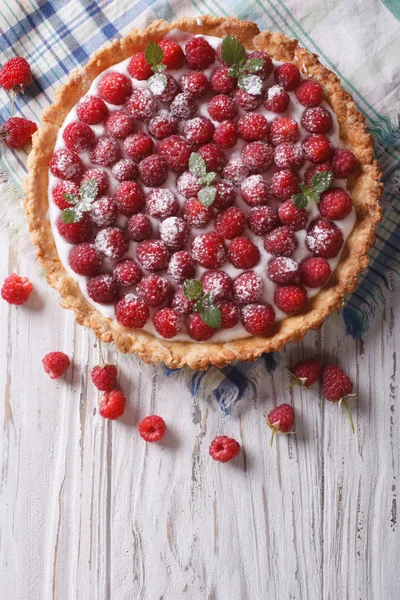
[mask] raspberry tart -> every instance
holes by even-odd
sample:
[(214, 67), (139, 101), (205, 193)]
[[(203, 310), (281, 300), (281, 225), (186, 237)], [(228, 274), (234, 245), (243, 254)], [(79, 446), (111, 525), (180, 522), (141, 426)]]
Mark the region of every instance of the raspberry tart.
[(222, 366), (236, 360), (254, 360), (263, 352), (279, 350), (287, 342), (301, 340), (309, 328), (319, 328), (326, 317), (342, 306), (344, 293), (355, 289), (358, 275), (368, 264), (367, 252), (375, 242), (375, 228), (380, 219), (380, 171), (363, 118), (335, 75), (318, 62), (317, 57), (279, 33), (260, 32), (254, 23), (206, 16), (201, 19), (182, 18), (172, 23), (158, 21), (102, 48), (57, 91), (55, 103), (45, 111), (29, 157), (26, 209), (34, 242), (49, 283), (61, 293), (64, 307), (74, 310), (78, 322), (90, 328), (105, 342), (115, 342), (121, 352), (137, 352), (145, 362), (163, 361), (171, 367), (207, 368), (211, 364)]

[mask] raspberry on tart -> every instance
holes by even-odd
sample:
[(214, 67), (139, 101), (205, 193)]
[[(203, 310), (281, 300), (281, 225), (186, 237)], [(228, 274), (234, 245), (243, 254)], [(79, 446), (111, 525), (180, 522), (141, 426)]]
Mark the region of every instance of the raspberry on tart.
[(145, 196), (141, 187), (135, 181), (123, 181), (116, 187), (114, 199), (119, 211), (123, 215), (130, 217), (135, 213), (139, 212), (145, 203)]
[(218, 234), (219, 234), (224, 238), (230, 240), (242, 234), (246, 224), (246, 216), (239, 208), (231, 207), (219, 214), (215, 220), (215, 228)]
[(240, 236), (233, 239), (229, 245), (228, 256), (229, 261), (238, 269), (251, 269), (260, 261), (260, 252), (257, 246), (247, 237), (243, 236)]
[(222, 266), (226, 259), (227, 254), (225, 244), (223, 238), (217, 233), (212, 231), (207, 233), (201, 234), (194, 238), (192, 245), (192, 255), (195, 261), (200, 263), (203, 266), (209, 269), (216, 269)]
[(142, 131), (129, 135), (124, 141), (124, 149), (127, 155), (131, 158), (136, 161), (140, 161), (145, 158), (151, 155), (153, 151), (154, 144), (152, 139)]
[(163, 242), (159, 240), (147, 240), (138, 244), (136, 251), (136, 256), (138, 261), (144, 269), (150, 272), (159, 271), (165, 269), (168, 263), (169, 253), (167, 248)]
[(229, 275), (223, 271), (217, 270), (211, 270), (203, 273), (201, 277), (201, 282), (203, 286), (203, 292), (211, 294), (214, 300), (221, 300), (229, 297), (231, 291), (232, 281)]
[(207, 92), (209, 90), (210, 84), (205, 74), (199, 71), (190, 71), (183, 75), (180, 80), (180, 86), (183, 92), (189, 93), (192, 97), (196, 98), (200, 98), (204, 96)]
[(132, 294), (127, 294), (120, 299), (116, 304), (115, 309), (115, 315), (118, 322), (126, 327), (139, 329), (144, 327), (150, 316), (149, 308), (145, 302), (137, 298)]
[(153, 318), (153, 322), (156, 329), (159, 334), (164, 338), (169, 339), (174, 337), (181, 331), (182, 327), (182, 323), (180, 315), (174, 310), (172, 308), (164, 307), (156, 312)]
[(300, 71), (294, 64), (290, 63), (285, 63), (278, 66), (275, 70), (275, 78), (276, 82), (289, 91), (293, 90), (297, 87), (300, 82)]
[(266, 90), (264, 101), (264, 105), (267, 110), (273, 112), (277, 113), (281, 113), (285, 112), (288, 107), (290, 100), (290, 96), (282, 85), (274, 85)]
[(288, 225), (277, 227), (267, 234), (264, 238), (264, 247), (267, 252), (275, 256), (279, 256), (279, 255), (288, 257), (292, 255), (297, 245), (297, 241), (292, 229)]
[(185, 50), (186, 60), (190, 69), (204, 70), (212, 64), (214, 63), (216, 55), (215, 51), (208, 41), (201, 37), (193, 37), (185, 43)]
[(137, 286), (137, 292), (140, 298), (149, 306), (156, 307), (162, 304), (167, 298), (171, 290), (171, 286), (168, 280), (157, 274), (151, 274), (142, 278)]
[(271, 165), (273, 161), (274, 151), (272, 147), (268, 143), (261, 141), (255, 141), (257, 142), (252, 142), (244, 147), (241, 154), (241, 157), (245, 166), (253, 173), (259, 174), (265, 172)]
[(185, 280), (193, 278), (195, 273), (195, 267), (193, 259), (190, 253), (186, 251), (182, 250), (174, 253), (171, 257), (168, 264), (168, 268), (167, 272), (174, 284), (183, 283)]
[(271, 261), (268, 265), (268, 276), (273, 282), (281, 285), (285, 285), (291, 283), (297, 279), (299, 275), (299, 266), (297, 262), (291, 258), (282, 256), (278, 256)]
[(212, 211), (210, 207), (206, 207), (196, 198), (190, 198), (184, 203), (182, 217), (188, 222), (190, 226), (197, 228), (203, 228), (211, 221), (212, 217)]
[(142, 279), (143, 273), (138, 264), (128, 258), (119, 262), (114, 266), (113, 271), (113, 276), (117, 283), (122, 286), (130, 286), (135, 285)]
[(237, 126), (233, 121), (227, 120), (220, 123), (216, 128), (213, 135), (213, 141), (219, 146), (223, 149), (229, 149), (235, 146), (237, 142), (238, 138)]
[(103, 196), (94, 201), (91, 206), (90, 217), (91, 221), (98, 227), (101, 228), (108, 227), (112, 225), (116, 222), (118, 215), (118, 209), (117, 205), (112, 197), (107, 196)]
[(262, 206), (266, 205), (271, 196), (269, 185), (262, 175), (251, 175), (242, 181), (241, 186), (241, 194), (244, 201), (251, 207)]
[(261, 207), (255, 207), (250, 210), (247, 219), (247, 224), (250, 230), (258, 236), (262, 236), (277, 227), (279, 223), (278, 213), (277, 209), (269, 206), (263, 206)]
[(131, 216), (127, 224), (127, 232), (129, 237), (132, 241), (139, 242), (146, 240), (150, 238), (152, 234), (152, 227), (151, 222), (147, 215), (141, 214), (143, 213), (139, 213)]
[(246, 271), (240, 275), (234, 280), (232, 288), (233, 296), (234, 300), (242, 304), (248, 304), (253, 302), (257, 302), (260, 298), (263, 290), (263, 284), (261, 276), (257, 273), (253, 271)]
[(159, 112), (148, 122), (148, 130), (151, 136), (152, 136), (158, 140), (160, 140), (170, 136), (178, 133), (179, 121), (177, 117), (171, 113), (165, 110)]
[(87, 282), (87, 291), (90, 298), (95, 302), (106, 304), (114, 302), (117, 295), (117, 284), (112, 275), (107, 273), (105, 274), (97, 275), (89, 278)]

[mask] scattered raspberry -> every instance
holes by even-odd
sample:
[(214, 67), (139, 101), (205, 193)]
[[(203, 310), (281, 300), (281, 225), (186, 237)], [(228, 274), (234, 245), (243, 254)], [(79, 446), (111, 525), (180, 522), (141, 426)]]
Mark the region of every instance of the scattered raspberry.
[(146, 121), (152, 118), (155, 114), (157, 110), (157, 105), (154, 97), (150, 90), (142, 88), (136, 88), (126, 103), (126, 108), (131, 117), (139, 121)]
[(226, 249), (223, 238), (215, 232), (211, 231), (197, 236), (194, 239), (192, 245), (192, 255), (195, 261), (200, 263), (203, 266), (209, 269), (215, 269), (221, 267), (224, 263), (226, 259)]
[(281, 255), (286, 257), (291, 256), (296, 248), (297, 242), (295, 235), (291, 228), (287, 226), (282, 226), (274, 229), (265, 236), (264, 243), (265, 250), (272, 255), (277, 256)]
[(172, 102), (170, 106), (171, 111), (178, 119), (182, 119), (186, 120), (192, 118), (196, 112), (197, 108), (197, 104), (191, 95), (187, 93), (183, 92), (177, 95)]
[(307, 80), (300, 83), (296, 90), (296, 96), (298, 101), (303, 105), (307, 107), (315, 107), (321, 104), (323, 97), (323, 90), (319, 83), (313, 80)]
[(335, 149), (333, 155), (331, 162), (331, 168), (335, 177), (345, 179), (349, 177), (355, 173), (359, 167), (359, 163), (357, 159), (351, 151), (347, 149)]
[(178, 133), (179, 121), (176, 116), (169, 112), (165, 110), (159, 112), (149, 121), (148, 128), (149, 133), (158, 140), (160, 140), (170, 136)]
[(141, 421), (138, 428), (140, 436), (147, 442), (156, 442), (160, 440), (164, 437), (166, 430), (166, 425), (164, 420), (160, 417), (156, 415), (152, 415), (147, 417)]
[(329, 365), (324, 367), (322, 375), (322, 390), (325, 397), (330, 401), (335, 402), (343, 399), (352, 393), (353, 388), (353, 384), (349, 376), (340, 368), (334, 365)]
[(129, 157), (136, 161), (140, 161), (145, 158), (152, 154), (154, 144), (151, 138), (143, 132), (137, 132), (127, 137), (124, 141), (124, 147), (125, 151)]
[(229, 247), (228, 256), (229, 261), (238, 269), (251, 269), (259, 262), (260, 256), (260, 252), (256, 245), (251, 242), (248, 237), (243, 236), (237, 237), (232, 240)]
[(253, 271), (248, 271), (243, 273), (236, 278), (233, 283), (233, 296), (236, 301), (243, 304), (248, 304), (253, 302), (257, 302), (260, 298), (263, 290), (263, 284), (261, 276), (257, 273)]
[(266, 109), (272, 112), (279, 113), (285, 112), (289, 104), (290, 97), (286, 90), (280, 85), (274, 85), (266, 90), (264, 105)]
[(117, 263), (113, 269), (113, 276), (118, 284), (125, 287), (126, 286), (136, 285), (140, 280), (142, 278), (143, 274), (139, 266), (132, 260), (128, 259)]
[(224, 153), (218, 145), (214, 143), (209, 143), (199, 148), (198, 152), (202, 157), (206, 164), (207, 171), (220, 173), (223, 169), (226, 163), (226, 158)]
[(176, 215), (179, 209), (179, 205), (178, 201), (172, 192), (166, 188), (156, 188), (158, 189), (151, 190), (148, 195), (146, 201), (146, 213), (153, 217), (160, 219), (166, 219), (175, 215)]
[(162, 102), (169, 103), (173, 100), (180, 90), (178, 83), (172, 75), (168, 74), (164, 74), (167, 79), (166, 87), (161, 86), (163, 85), (153, 87), (153, 94), (158, 100)]
[(115, 420), (122, 416), (124, 412), (126, 403), (126, 399), (123, 393), (119, 390), (112, 390), (111, 392), (107, 392), (104, 394), (100, 403), (99, 412), (100, 416), (107, 419), (111, 420)]
[(109, 185), (109, 177), (107, 172), (101, 169), (97, 168), (88, 169), (84, 172), (80, 182), (81, 186), (85, 182), (95, 178), (98, 187), (98, 191), (97, 195), (98, 197), (104, 195), (108, 191)]
[(117, 206), (112, 197), (104, 196), (92, 203), (90, 214), (90, 217), (92, 221), (96, 226), (101, 228), (108, 227), (112, 225), (116, 222), (118, 215), (118, 210)]
[(197, 117), (186, 122), (184, 126), (184, 134), (186, 138), (191, 142), (197, 144), (204, 144), (208, 142), (212, 139), (215, 128), (213, 124), (210, 120), (205, 117)]
[(240, 137), (249, 142), (263, 140), (261, 139), (265, 138), (268, 132), (268, 123), (266, 119), (263, 115), (256, 113), (244, 113), (239, 119), (237, 127)]
[(186, 201), (183, 207), (183, 218), (188, 222), (190, 226), (197, 228), (203, 228), (211, 221), (212, 217), (212, 211), (210, 207), (206, 207), (202, 204), (195, 198), (191, 198)]
[(322, 370), (322, 364), (320, 360), (316, 359), (311, 359), (306, 361), (299, 363), (293, 368), (291, 369), (290, 374), (292, 377), (292, 385), (299, 385), (304, 388), (308, 389), (312, 385), (317, 382), (320, 378)]
[(201, 277), (201, 281), (203, 288), (204, 293), (208, 293), (212, 296), (214, 300), (221, 300), (226, 298), (230, 295), (232, 283), (232, 281), (229, 275), (223, 271), (217, 270), (205, 271)]
[(205, 324), (202, 320), (200, 313), (190, 313), (187, 318), (186, 325), (189, 336), (193, 339), (197, 341), (204, 341), (212, 337), (216, 329), (214, 329)]
[(112, 364), (107, 364), (103, 366), (95, 366), (91, 371), (91, 378), (93, 383), (98, 390), (102, 391), (109, 392), (115, 387), (116, 381), (118, 374), (118, 370), (116, 366)]
[(322, 287), (328, 280), (331, 275), (332, 271), (330, 266), (326, 259), (321, 257), (311, 257), (305, 259), (300, 263), (299, 274), (301, 283), (307, 287), (316, 288)]
[(66, 201), (65, 194), (79, 195), (79, 187), (74, 183), (70, 181), (60, 181), (52, 188), (52, 193), (53, 199), (56, 205), (62, 210), (71, 206), (72, 205)]
[(31, 143), (33, 134), (37, 131), (37, 127), (36, 123), (20, 117), (11, 117), (4, 122), (0, 132), (0, 139), (4, 139), (7, 146), (12, 149), (19, 149)]
[(170, 251), (177, 251), (184, 247), (188, 240), (190, 231), (188, 224), (181, 218), (173, 216), (164, 220), (160, 223), (159, 230), (160, 237)]
[(236, 326), (239, 322), (240, 314), (239, 307), (235, 303), (223, 300), (216, 301), (216, 306), (220, 309), (222, 318), (221, 325), (221, 329), (229, 329)]
[(49, 375), (51, 379), (56, 379), (61, 377), (70, 366), (70, 359), (66, 354), (62, 352), (57, 351), (55, 352), (51, 352), (45, 355), (42, 361), (43, 366), (45, 371)]
[(171, 170), (176, 172), (181, 173), (187, 169), (189, 158), (192, 151), (191, 146), (186, 139), (178, 135), (172, 135), (160, 141), (158, 147), (158, 152), (164, 159)]
[(147, 62), (145, 58), (145, 54), (144, 51), (133, 54), (128, 66), (128, 71), (132, 78), (139, 80), (146, 80), (150, 78), (153, 74), (152, 68)]
[(209, 88), (209, 82), (207, 78), (203, 73), (197, 71), (193, 71), (187, 73), (182, 76), (180, 80), (180, 84), (182, 91), (188, 93), (192, 96), (196, 98), (203, 97), (207, 92)]
[(175, 289), (175, 291), (171, 303), (171, 307), (179, 314), (187, 314), (192, 312), (195, 302), (195, 301), (190, 300), (184, 295), (183, 288), (180, 286)]
[(293, 407), (290, 405), (285, 403), (277, 406), (276, 408), (269, 412), (266, 418), (267, 425), (269, 426), (272, 431), (271, 444), (272, 445), (275, 433), (290, 433), (292, 430), (294, 425), (295, 415)]
[(244, 230), (246, 222), (245, 214), (238, 207), (230, 207), (219, 214), (215, 220), (215, 229), (219, 235), (226, 239), (230, 240), (242, 234)]
[(273, 63), (271, 58), (267, 52), (263, 51), (257, 50), (252, 52), (248, 55), (248, 59), (258, 58), (264, 60), (264, 63), (260, 70), (258, 70), (256, 74), (263, 80), (267, 79), (273, 71)]
[(89, 155), (91, 162), (98, 165), (107, 166), (111, 165), (121, 158), (119, 146), (117, 141), (111, 138), (105, 137), (100, 137), (95, 144), (92, 149)]
[(331, 170), (329, 166), (330, 165), (323, 164), (319, 164), (310, 167), (307, 169), (304, 176), (305, 182), (307, 186), (311, 186), (312, 179), (315, 174), (322, 172), (330, 172)]
[(187, 63), (190, 69), (203, 70), (215, 62), (215, 51), (209, 43), (203, 37), (193, 37), (186, 42), (185, 46), (185, 50)]
[[(217, 182), (215, 187), (217, 192), (213, 207), (217, 208), (221, 210), (228, 207), (233, 205), (236, 197), (236, 191), (233, 182), (227, 179), (222, 179)], [(224, 171), (225, 174), (225, 168)]]
[(17, 91), (22, 91), (32, 83), (32, 73), (28, 62), (22, 57), (14, 57), (7, 61), (0, 70), (0, 86), (7, 91), (14, 89)]
[(198, 182), (198, 178), (193, 175), (190, 171), (186, 171), (180, 175), (177, 180), (177, 188), (180, 194), (181, 194), (187, 199), (196, 197), (202, 186)]
[(93, 244), (86, 242), (84, 242), (73, 247), (69, 255), (69, 264), (74, 272), (80, 275), (91, 276), (95, 275), (99, 271), (101, 264), (101, 256)]
[(343, 219), (351, 212), (353, 204), (350, 196), (341, 188), (331, 188), (322, 194), (318, 206), (320, 212), (323, 217), (334, 220), (339, 220)]
[(133, 129), (133, 123), (131, 118), (124, 112), (119, 110), (111, 113), (106, 119), (104, 125), (107, 134), (114, 138), (120, 139), (125, 138), (132, 133)]
[(132, 93), (132, 84), (129, 78), (121, 73), (111, 71), (105, 74), (102, 78), (99, 84), (99, 92), (102, 98), (108, 103), (117, 105), (122, 104), (126, 101), (127, 97)]
[(273, 308), (268, 304), (247, 304), (242, 309), (242, 319), (243, 325), (247, 331), (253, 335), (265, 335), (269, 333), (273, 327), (275, 322), (275, 313)]
[(241, 192), (243, 200), (250, 206), (254, 207), (266, 205), (270, 197), (270, 190), (269, 185), (262, 175), (252, 175), (245, 179), (244, 179), (241, 185)]
[(331, 113), (324, 108), (319, 106), (315, 107), (306, 109), (301, 119), (301, 123), (303, 128), (310, 133), (320, 134), (328, 132), (332, 127), (333, 122)]
[(115, 311), (116, 320), (125, 327), (139, 329), (144, 327), (150, 315), (149, 309), (145, 302), (137, 298), (131, 294), (127, 294), (120, 299), (116, 304)]
[(278, 66), (275, 70), (275, 78), (276, 82), (289, 91), (293, 90), (299, 85), (300, 81), (300, 71), (294, 64), (290, 63), (285, 63)]
[(125, 181), (135, 180), (139, 173), (139, 170), (137, 165), (132, 159), (128, 158), (126, 159), (122, 159), (113, 165), (112, 170), (112, 174), (115, 179), (120, 182)]
[(149, 187), (156, 187), (164, 183), (168, 176), (168, 166), (166, 160), (162, 156), (156, 155), (152, 155), (143, 159), (139, 164), (139, 174), (143, 184)]
[(307, 300), (307, 293), (303, 286), (292, 284), (290, 285), (286, 285), (279, 287), (275, 290), (274, 299), (276, 306), (285, 313), (297, 313), (303, 309)]
[(109, 273), (97, 275), (88, 279), (87, 284), (87, 289), (89, 297), (94, 301), (100, 303), (110, 303), (114, 301), (117, 295), (117, 286), (116, 282)]
[(169, 339), (174, 337), (181, 331), (182, 327), (182, 323), (180, 315), (175, 311), (171, 308), (166, 307), (158, 310), (155, 314), (153, 318), (153, 322), (156, 330), (163, 338)]
[(96, 96), (87, 95), (82, 98), (78, 104), (76, 108), (78, 117), (81, 121), (89, 125), (93, 125), (98, 123), (105, 119), (108, 114), (108, 109), (104, 101), (100, 98)]
[(220, 122), (227, 120), (233, 120), (237, 113), (237, 107), (234, 100), (229, 96), (222, 94), (218, 94), (220, 95), (213, 96), (208, 103), (207, 107), (210, 115), (213, 120)]
[(292, 200), (288, 200), (279, 206), (278, 211), (279, 218), (282, 224), (290, 227), (294, 231), (298, 231), (305, 228), (307, 224), (309, 216), (308, 211), (302, 208), (298, 208), (293, 204)]
[(27, 301), (33, 289), (32, 283), (25, 277), (21, 277), (14, 273), (11, 273), (5, 280), (1, 289), (1, 295), (4, 300), (10, 304), (21, 305)]
[(137, 292), (139, 296), (148, 306), (155, 307), (161, 305), (166, 300), (170, 293), (171, 289), (171, 285), (168, 280), (156, 274), (150, 274), (149, 276), (143, 277), (137, 286)]
[(158, 240), (147, 240), (138, 244), (136, 254), (137, 259), (143, 268), (148, 271), (152, 272), (161, 270), (167, 267), (169, 255), (168, 249), (162, 241)]
[(284, 169), (273, 174), (270, 181), (270, 190), (272, 194), (282, 201), (290, 199), (297, 190), (299, 183), (299, 179), (291, 170)]
[(265, 206), (261, 207), (255, 207), (251, 209), (248, 215), (247, 220), (247, 224), (251, 231), (257, 235), (262, 236), (269, 232), (277, 226), (279, 222), (278, 217), (278, 213), (276, 209), (269, 206)]
[(50, 161), (49, 167), (51, 172), (55, 177), (65, 180), (79, 181), (83, 171), (83, 164), (78, 155), (67, 149), (63, 149), (56, 151)]
[(261, 141), (256, 142), (252, 142), (244, 147), (241, 153), (241, 157), (245, 165), (252, 173), (261, 173), (266, 171), (271, 165), (273, 161), (274, 151), (271, 145)]
[(343, 244), (343, 237), (341, 232), (334, 223), (326, 219), (317, 219), (311, 223), (307, 231), (306, 244), (309, 250), (316, 256), (327, 258), (333, 258), (338, 254)]
[(229, 149), (233, 147), (236, 143), (238, 139), (237, 126), (231, 121), (227, 120), (219, 124), (215, 130), (213, 137), (213, 141), (217, 144), (224, 149)]
[(262, 95), (254, 95), (247, 92), (239, 88), (233, 92), (233, 98), (237, 105), (245, 111), (253, 111), (257, 109), (261, 105), (262, 101)]
[(129, 237), (132, 241), (139, 242), (146, 240), (150, 238), (152, 234), (152, 227), (151, 223), (149, 219), (146, 215), (140, 213), (138, 214), (134, 214), (129, 220), (127, 226), (127, 232)]
[(185, 280), (193, 278), (195, 273), (195, 269), (193, 260), (191, 256), (188, 252), (184, 251), (178, 251), (172, 255), (168, 265), (168, 273), (170, 277), (174, 283), (183, 283)]
[(215, 94), (229, 94), (237, 85), (237, 79), (228, 75), (229, 67), (222, 66), (217, 68), (213, 73), (211, 79), (211, 86)]
[(115, 191), (115, 202), (120, 213), (126, 216), (131, 216), (135, 213), (139, 212), (145, 202), (145, 196), (143, 190), (136, 182), (130, 181), (124, 181), (118, 185)]
[(128, 250), (129, 240), (125, 231), (118, 227), (109, 227), (102, 229), (97, 233), (94, 243), (98, 252), (110, 259), (117, 259), (122, 257)]
[(278, 168), (287, 169), (291, 169), (296, 170), (302, 167), (304, 163), (304, 157), (303, 152), (301, 147), (291, 142), (284, 142), (276, 147), (274, 153), (274, 162)]
[(268, 277), (275, 283), (282, 285), (286, 285), (291, 283), (298, 277), (299, 273), (299, 266), (296, 261), (288, 257), (280, 256), (272, 260), (268, 265)]
[(57, 221), (57, 227), (59, 234), (71, 244), (77, 244), (86, 241), (90, 238), (92, 229), (91, 223), (88, 215), (84, 214), (81, 220), (77, 222), (69, 224), (63, 222), (61, 218)]
[(250, 169), (246, 166), (241, 158), (234, 158), (229, 160), (224, 169), (223, 174), (224, 178), (231, 181), (235, 185), (239, 185), (246, 177), (250, 175)]
[(299, 129), (296, 120), (290, 117), (278, 117), (270, 124), (269, 137), (270, 142), (273, 146), (277, 146), (285, 142), (290, 142), (294, 143), (298, 140), (299, 136)]
[(311, 162), (319, 164), (323, 163), (327, 161), (331, 158), (333, 152), (333, 148), (331, 143), (325, 135), (321, 134), (313, 134), (304, 139), (302, 143), (302, 148), (305, 155)]
[(172, 40), (160, 40), (159, 45), (162, 49), (164, 53), (162, 63), (166, 65), (168, 69), (175, 70), (180, 69), (184, 65), (185, 59), (184, 53), (180, 45)]
[(238, 442), (232, 438), (225, 436), (218, 436), (212, 441), (210, 446), (209, 451), (210, 456), (216, 461), (224, 463), (229, 461), (235, 458), (239, 454), (240, 450), (240, 446)]

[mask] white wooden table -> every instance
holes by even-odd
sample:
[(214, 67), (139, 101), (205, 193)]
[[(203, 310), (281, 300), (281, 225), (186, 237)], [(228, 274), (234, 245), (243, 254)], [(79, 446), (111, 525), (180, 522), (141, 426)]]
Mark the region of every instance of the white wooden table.
[[(346, 413), (320, 399), (318, 392), (294, 393), (297, 435), (277, 438), (272, 449), (262, 414), (279, 401), (290, 400), (290, 392), (280, 393), (288, 379), (282, 367), (271, 377), (257, 370), (257, 398), (238, 405), (231, 420), (222, 427), (218, 405), (191, 399), (183, 374), (167, 380), (161, 366), (146, 366), (134, 357), (117, 356), (122, 374), (120, 384), (130, 401), (125, 415), (118, 423), (106, 423), (97, 413), (98, 400), (88, 370), (98, 361), (98, 349), (93, 335), (74, 323), (73, 315), (59, 307), (59, 299), (43, 280), (32, 254), (18, 256), (1, 235), (1, 281), (12, 270), (32, 278), (36, 290), (28, 305), (17, 308), (1, 303), (1, 386), (0, 577), (2, 600), (178, 600), (186, 598), (197, 600), (395, 600), (400, 597), (398, 492), (399, 444), (398, 363), (400, 329), (394, 300), (389, 301), (362, 342), (346, 337), (340, 317), (333, 316), (320, 333), (309, 333), (302, 344), (288, 346), (282, 354), (282, 365), (317, 352), (343, 366), (355, 381), (360, 397), (353, 405), (356, 433), (352, 435)], [(216, 433), (230, 434), (240, 441), (244, 451), (233, 464), (220, 465), (208, 457), (208, 445)], [(163, 444), (145, 444), (136, 431), (139, 420), (151, 412), (164, 416), (169, 428)], [(52, 382), (42, 371), (41, 359), (48, 351), (59, 349), (74, 357), (67, 378)]]

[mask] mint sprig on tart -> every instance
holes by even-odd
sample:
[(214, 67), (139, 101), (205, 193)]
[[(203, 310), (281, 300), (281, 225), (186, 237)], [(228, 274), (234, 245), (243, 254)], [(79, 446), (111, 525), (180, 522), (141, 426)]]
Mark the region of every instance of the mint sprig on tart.
[(213, 296), (209, 293), (204, 294), (203, 286), (201, 281), (191, 279), (193, 280), (186, 280), (183, 286), (183, 290), (185, 297), (192, 301), (196, 301), (193, 308), (194, 312), (199, 312), (202, 320), (206, 325), (214, 329), (220, 328), (222, 321), (222, 313), (218, 306), (215, 305)]
[(257, 74), (262, 68), (265, 61), (261, 58), (251, 58), (246, 61), (246, 52), (244, 47), (238, 39), (232, 36), (227, 36), (222, 40), (221, 51), (221, 56), (224, 62), (231, 66), (228, 72), (229, 77), (237, 78), (239, 88), (248, 93), (254, 95), (259, 95), (262, 90), (262, 80)]

